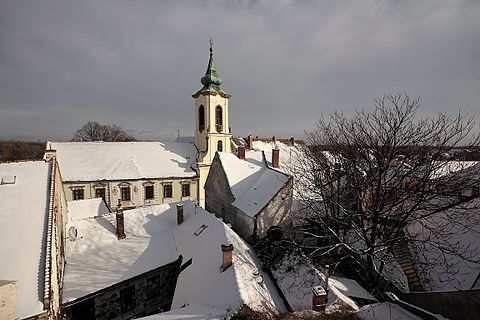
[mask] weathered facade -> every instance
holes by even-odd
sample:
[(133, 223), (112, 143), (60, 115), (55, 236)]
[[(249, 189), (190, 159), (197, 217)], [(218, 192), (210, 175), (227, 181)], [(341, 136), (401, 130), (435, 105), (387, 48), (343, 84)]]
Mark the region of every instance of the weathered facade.
[(67, 201), (98, 198), (103, 198), (106, 204), (112, 207), (116, 206), (120, 199), (124, 208), (130, 208), (189, 200), (196, 201), (199, 178), (194, 168), (195, 164), (196, 151), (193, 143), (185, 142), (173, 142), (169, 143), (153, 142), (130, 142), (126, 143), (118, 142), (49, 142), (45, 155), (45, 159), (56, 158), (60, 165), (63, 175), (63, 184)]
[[(239, 234), (246, 241), (252, 243), (265, 236), (267, 231), (270, 227), (282, 224), (289, 216), (292, 203), (293, 181), (292, 177), (278, 171), (278, 175), (284, 175), (285, 181), (280, 187), (276, 189), (271, 197), (266, 200), (264, 204), (255, 214), (247, 213), (240, 208), (235, 203), (237, 199), (232, 191), (235, 187), (229, 181), (226, 171), (218, 154), (217, 154), (212, 163), (205, 187), (206, 197), (206, 209), (215, 214), (218, 218), (222, 218), (224, 222), (231, 225), (233, 230)], [(276, 170), (268, 167), (265, 162), (263, 170)], [(250, 188), (257, 190), (258, 186), (253, 182)]]
[(170, 310), (175, 290), (177, 279), (181, 271), (182, 256), (180, 256), (176, 261), (147, 272), (140, 275), (113, 285), (64, 305), (64, 309), (63, 313), (71, 320), (80, 320), (93, 319), (102, 320), (118, 318), (127, 319)]

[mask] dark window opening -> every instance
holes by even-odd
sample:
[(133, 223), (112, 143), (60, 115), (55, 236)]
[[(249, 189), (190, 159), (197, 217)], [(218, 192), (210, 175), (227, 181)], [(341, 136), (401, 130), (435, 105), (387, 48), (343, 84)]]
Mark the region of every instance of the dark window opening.
[(153, 277), (147, 278), (146, 296), (148, 300), (149, 299), (155, 298), (161, 295), (163, 287), (163, 286), (160, 285), (160, 276), (158, 275)]
[(146, 200), (150, 199), (154, 199), (154, 186), (152, 185), (147, 185), (149, 186), (145, 186), (145, 198)]
[(95, 197), (98, 198), (102, 198), (104, 202), (105, 201), (106, 201), (105, 197), (106, 193), (105, 188), (96, 188), (95, 191)]
[(131, 311), (135, 308), (135, 287), (136, 286), (132, 285), (124, 289), (120, 290), (120, 301), (121, 313), (125, 313)]
[(84, 199), (84, 190), (82, 189), (74, 189), (73, 192), (73, 200), (80, 200)]
[(218, 152), (222, 152), (223, 150), (223, 143), (222, 141), (218, 141), (217, 144), (217, 150)]
[(172, 185), (168, 184), (170, 185), (164, 185), (163, 188), (164, 194), (164, 198), (172, 198)]
[(205, 131), (205, 109), (203, 105), (202, 104), (199, 108), (199, 130), (201, 133), (204, 129)]
[(222, 110), (221, 106), (217, 106), (215, 110), (216, 128), (216, 130), (220, 132), (221, 131), (223, 130), (223, 119)]
[(124, 201), (129, 201), (131, 200), (130, 187), (131, 186), (122, 186), (124, 187), (120, 187), (121, 195), (121, 200)]
[(189, 197), (190, 195), (190, 184), (182, 184), (182, 197)]

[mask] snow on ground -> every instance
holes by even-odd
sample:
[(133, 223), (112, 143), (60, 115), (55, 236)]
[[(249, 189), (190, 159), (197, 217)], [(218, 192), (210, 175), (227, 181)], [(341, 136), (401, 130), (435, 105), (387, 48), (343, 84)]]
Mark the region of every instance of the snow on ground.
[[(16, 317), (23, 318), (38, 314), (43, 312), (43, 303), (45, 264), (45, 236), (48, 213), (47, 201), (49, 193), (49, 180), (51, 165), (42, 161), (28, 161), (30, 162), (7, 163), (0, 163), (0, 181), (4, 180), (0, 185), (0, 233), (2, 237), (0, 244), (0, 280), (7, 280), (18, 281), (16, 305)], [(3, 183), (15, 181), (11, 185)]]
[(233, 195), (235, 199), (233, 205), (248, 215), (252, 217), (259, 213), (262, 208), (266, 205), (289, 180), (289, 176), (267, 166), (264, 162), (262, 153), (258, 151), (247, 151), (245, 160), (239, 159), (236, 155), (229, 153), (219, 153), (219, 157), (227, 177)]
[(359, 318), (363, 320), (412, 320), (419, 320), (423, 319), (415, 315), (401, 307), (393, 303), (387, 302), (383, 302), (364, 306), (361, 308), (359, 312), (356, 313)]
[(49, 148), (56, 150), (56, 156), (62, 172), (63, 181), (82, 181), (111, 180), (178, 177), (190, 177), (196, 174), (192, 167), (196, 159), (196, 150), (194, 145), (190, 143), (173, 142), (47, 142)]
[[(184, 222), (177, 226), (176, 213), (176, 205), (166, 204), (124, 211), (126, 239), (118, 240), (115, 233), (115, 214), (109, 214), (98, 217), (77, 220), (74, 224), (78, 230), (78, 238), (73, 242), (67, 241), (67, 260), (64, 285), (64, 302), (75, 299), (168, 263), (172, 262), (182, 255), (185, 261), (192, 259), (192, 264), (180, 274), (171, 309), (181, 309), (178, 314), (187, 315), (191, 312), (198, 313), (199, 308), (184, 310), (183, 306), (199, 306), (203, 310), (214, 310), (211, 312), (225, 316), (235, 311), (244, 304), (248, 304), (251, 308), (264, 311), (283, 310), (283, 305), (273, 285), (261, 271), (257, 277), (255, 273), (260, 266), (250, 247), (229, 228), (212, 214), (187, 201), (184, 205)], [(222, 258), (221, 244), (233, 243), (234, 249), (233, 265), (222, 273), (220, 269)], [(256, 282), (263, 276), (263, 283)], [(84, 214), (74, 215), (84, 217)]]

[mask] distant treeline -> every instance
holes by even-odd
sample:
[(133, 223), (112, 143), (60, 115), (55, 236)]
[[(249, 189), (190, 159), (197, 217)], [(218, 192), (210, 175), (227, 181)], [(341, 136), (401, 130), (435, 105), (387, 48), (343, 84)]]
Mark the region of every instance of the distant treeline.
[(0, 140), (0, 161), (6, 161), (29, 160), (37, 160), (42, 159), (45, 151), (45, 142), (14, 141), (10, 140), (6, 141), (4, 140)]

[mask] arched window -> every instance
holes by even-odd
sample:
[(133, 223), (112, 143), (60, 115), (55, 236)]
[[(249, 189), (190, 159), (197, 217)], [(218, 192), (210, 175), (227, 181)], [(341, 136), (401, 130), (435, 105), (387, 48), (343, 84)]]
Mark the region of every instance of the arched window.
[(199, 131), (202, 132), (205, 128), (205, 109), (203, 105), (200, 105), (199, 109), (198, 113), (199, 111)]
[(218, 152), (222, 152), (223, 150), (223, 142), (219, 140), (217, 143), (217, 150)]
[(221, 106), (217, 106), (215, 110), (216, 128), (217, 131), (219, 132), (223, 130), (223, 123), (222, 108)]

